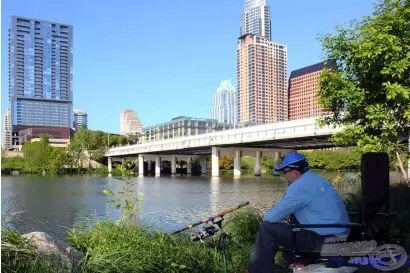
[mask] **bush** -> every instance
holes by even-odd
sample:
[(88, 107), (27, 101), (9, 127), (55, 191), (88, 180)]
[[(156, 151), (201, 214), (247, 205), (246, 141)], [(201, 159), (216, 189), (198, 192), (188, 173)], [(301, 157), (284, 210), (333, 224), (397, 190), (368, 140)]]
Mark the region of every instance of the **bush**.
[(308, 161), (311, 168), (319, 169), (332, 170), (359, 169), (360, 165), (360, 161), (361, 155), (357, 149), (358, 148), (341, 148), (334, 150), (316, 150), (308, 152), (301, 152), (306, 156)]
[(241, 160), (241, 169), (246, 170), (253, 170), (254, 168), (254, 163), (255, 159), (252, 157), (245, 156), (247, 157), (242, 157)]

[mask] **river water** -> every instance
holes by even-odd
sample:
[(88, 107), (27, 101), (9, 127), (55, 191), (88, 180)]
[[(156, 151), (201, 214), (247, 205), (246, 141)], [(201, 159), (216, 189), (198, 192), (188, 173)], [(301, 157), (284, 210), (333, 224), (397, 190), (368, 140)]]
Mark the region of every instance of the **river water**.
[[(22, 232), (43, 231), (63, 240), (68, 229), (80, 224), (91, 225), (98, 219), (118, 219), (118, 211), (107, 201), (111, 198), (100, 192), (105, 189), (112, 189), (119, 190), (121, 183), (115, 177), (63, 177), (3, 176), (1, 180), (1, 198), (2, 226), (8, 225)], [(180, 176), (172, 177), (168, 176), (157, 178), (153, 177), (133, 178), (136, 191), (143, 195), (143, 200), (138, 203), (141, 208), (140, 218), (144, 225), (157, 229), (172, 231), (200, 218), (209, 216), (224, 209), (235, 206), (249, 200), (250, 205), (264, 211), (278, 201), (286, 189), (286, 182), (283, 177), (262, 177), (244, 176), (239, 179), (235, 179), (229, 176), (225, 177), (215, 178), (204, 176), (193, 177)]]

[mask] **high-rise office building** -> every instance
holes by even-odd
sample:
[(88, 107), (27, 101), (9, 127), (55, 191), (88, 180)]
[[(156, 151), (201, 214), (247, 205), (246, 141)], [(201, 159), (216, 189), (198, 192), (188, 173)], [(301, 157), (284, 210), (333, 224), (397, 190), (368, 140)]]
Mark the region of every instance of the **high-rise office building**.
[(240, 35), (241, 36), (248, 34), (254, 34), (252, 35), (262, 36), (269, 40), (271, 39), (271, 28), (270, 13), (270, 9), (265, 0), (244, 0), (244, 11), (241, 16), (241, 20)]
[(77, 131), (82, 128), (88, 129), (88, 116), (86, 112), (79, 110), (75, 109), (74, 112), (74, 123), (73, 125), (75, 130)]
[(273, 123), (287, 120), (288, 112), (287, 50), (286, 46), (270, 40), (270, 23), (269, 8), (264, 0), (245, 0), (245, 10), (241, 18), (248, 18), (242, 20), (241, 31), (241, 35), (238, 40), (237, 49), (237, 118), (238, 122)]
[(13, 136), (18, 135), (20, 130), (32, 128), (36, 131), (65, 138), (70, 138), (70, 129), (72, 125), (73, 74), (73, 47), (72, 43), (73, 29), (71, 25), (21, 17), (12, 16), (9, 31), (9, 93), (11, 104), (11, 120)]
[(216, 120), (221, 123), (234, 124), (236, 123), (236, 104), (235, 100), (236, 98), (235, 89), (232, 83), (228, 80), (223, 80), (220, 85), (217, 89), (214, 98), (212, 113), (211, 118)]
[(3, 146), (3, 150), (9, 150), (11, 147), (11, 123), (10, 114), (10, 110), (7, 110), (4, 115), (4, 125), (3, 123), (4, 129)]
[(123, 135), (142, 133), (142, 125), (135, 111), (129, 109), (125, 109), (120, 115), (120, 134)]
[(324, 68), (333, 68), (335, 67), (333, 62), (321, 62), (309, 66), (292, 71), (289, 80), (289, 120), (301, 119), (305, 118), (316, 117), (329, 113), (326, 109), (319, 106), (317, 96), (320, 85), (320, 74)]

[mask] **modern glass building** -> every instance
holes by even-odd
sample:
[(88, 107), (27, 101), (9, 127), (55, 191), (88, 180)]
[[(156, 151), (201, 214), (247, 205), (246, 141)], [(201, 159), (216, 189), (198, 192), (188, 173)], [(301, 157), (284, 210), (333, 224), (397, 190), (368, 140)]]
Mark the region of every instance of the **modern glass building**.
[(175, 118), (170, 121), (160, 124), (143, 128), (142, 137), (141, 135), (140, 142), (142, 143), (146, 142), (163, 140), (176, 138), (181, 137), (191, 136), (219, 131), (224, 130), (230, 129), (234, 126), (224, 123), (220, 123), (216, 120), (212, 119), (195, 118), (191, 117), (180, 116)]
[(82, 128), (88, 129), (88, 116), (86, 112), (80, 110), (76, 110), (75, 108), (74, 113), (74, 128), (76, 131)]
[(235, 119), (236, 113), (236, 103), (235, 101), (236, 97), (235, 93), (235, 89), (232, 83), (228, 80), (223, 80), (220, 85), (217, 89), (214, 98), (212, 113), (211, 118), (217, 120), (218, 122), (230, 124), (235, 124), (236, 118)]
[(270, 7), (267, 5), (266, 0), (244, 0), (244, 11), (241, 16), (240, 36), (247, 35), (245, 34), (250, 34), (264, 37), (269, 40), (271, 39), (271, 28), (270, 11)]
[(33, 127), (53, 127), (70, 128), (72, 124), (73, 76), (73, 27), (69, 25), (28, 18), (12, 16), (9, 31), (9, 95), (11, 103), (11, 120), (13, 136), (20, 130)]

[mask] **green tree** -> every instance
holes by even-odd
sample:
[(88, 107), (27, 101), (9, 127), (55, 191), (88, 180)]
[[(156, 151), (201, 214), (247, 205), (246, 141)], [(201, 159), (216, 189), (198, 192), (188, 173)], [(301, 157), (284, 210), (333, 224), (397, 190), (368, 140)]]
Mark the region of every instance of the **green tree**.
[(49, 159), (47, 163), (47, 168), (50, 173), (55, 174), (59, 172), (61, 170), (66, 167), (71, 167), (73, 164), (73, 159), (71, 156), (65, 149), (61, 148), (56, 148), (52, 147), (51, 146)]
[(247, 156), (245, 156), (241, 158), (241, 169), (248, 170), (252, 170), (254, 169), (255, 159), (255, 158)]
[(272, 170), (274, 166), (273, 157), (269, 156), (263, 156), (261, 159), (261, 164), (263, 169), (268, 170)]
[(2, 157), (1, 165), (1, 169), (8, 169), (19, 170), (24, 169), (25, 163), (24, 158), (19, 156), (15, 156), (15, 157), (8, 158), (4, 158)]
[(117, 136), (117, 138), (118, 144), (122, 145), (126, 145), (128, 142), (128, 140), (126, 136), (124, 136), (120, 135), (122, 136)]
[(41, 136), (40, 141), (28, 142), (23, 145), (22, 150), (26, 164), (29, 169), (32, 169), (46, 171), (48, 162), (50, 158), (51, 147), (49, 143), (48, 137), (44, 136)]
[(127, 135), (127, 142), (130, 144), (137, 144), (139, 140), (140, 136), (140, 133), (134, 133), (136, 134), (131, 134)]
[(81, 128), (78, 132), (75, 133), (73, 138), (68, 148), (70, 154), (73, 158), (78, 168), (81, 168), (82, 164), (81, 164), (84, 158), (84, 153), (86, 149), (87, 144), (85, 144), (86, 140), (88, 142), (90, 138), (88, 129)]
[(406, 148), (400, 138), (409, 136), (410, 104), (410, 0), (386, 0), (376, 5), (373, 16), (365, 17), (360, 21), (353, 21), (349, 28), (337, 27), (336, 35), (325, 35), (322, 39), (322, 43), (326, 57), (325, 59), (334, 61), (336, 69), (325, 69), (321, 75), (319, 95), (319, 101), (322, 106), (330, 110), (332, 114), (321, 119), (322, 124), (344, 125), (344, 130), (331, 138), (337, 143), (347, 145), (357, 145), (361, 152), (372, 151), (387, 151), (391, 157), (396, 156), (403, 174), (406, 176), (401, 160)]
[(100, 160), (105, 150), (103, 139), (102, 139), (104, 134), (99, 134), (101, 133), (91, 131), (83, 128), (76, 132), (70, 144), (69, 149), (70, 153), (73, 157), (77, 163), (78, 167), (81, 167), (83, 161), (86, 160), (90, 169), (91, 167), (91, 160)]

